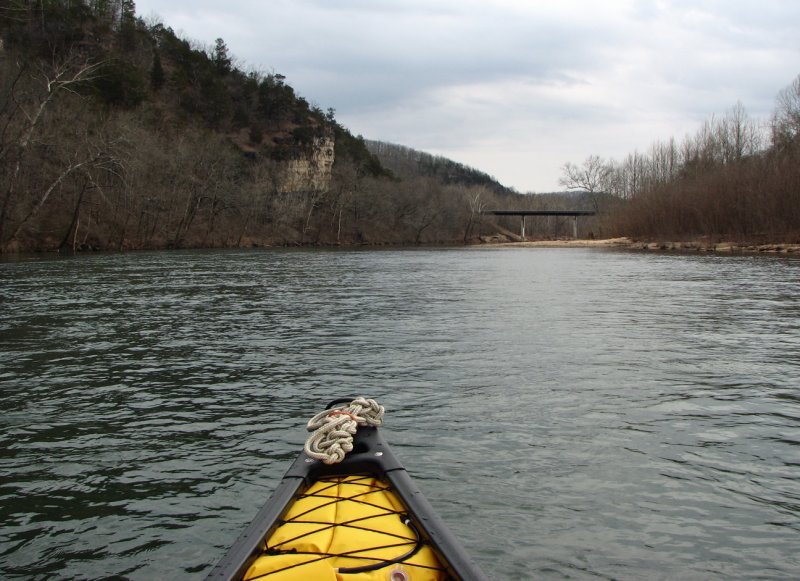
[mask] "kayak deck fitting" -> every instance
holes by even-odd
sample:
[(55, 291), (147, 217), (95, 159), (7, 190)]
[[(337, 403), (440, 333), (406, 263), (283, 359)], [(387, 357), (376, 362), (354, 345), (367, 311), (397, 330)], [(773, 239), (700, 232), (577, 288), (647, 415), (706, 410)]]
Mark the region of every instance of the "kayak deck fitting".
[[(291, 579), (359, 581), (371, 579), (402, 581), (464, 579), (487, 579), (438, 516), (393, 453), (375, 425), (361, 425), (352, 437), (352, 447), (339, 463), (329, 463), (313, 458), (308, 444), (289, 469), (270, 498), (223, 558), (208, 575), (207, 580), (248, 580), (283, 581)], [(349, 407), (330, 410), (317, 416), (346, 415), (361, 420)], [(340, 423), (336, 435), (342, 435)]]

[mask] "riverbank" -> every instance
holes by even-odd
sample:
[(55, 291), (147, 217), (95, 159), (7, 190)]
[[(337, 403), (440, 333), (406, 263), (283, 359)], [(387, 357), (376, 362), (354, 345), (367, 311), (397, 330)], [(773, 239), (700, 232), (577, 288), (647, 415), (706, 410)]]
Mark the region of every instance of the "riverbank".
[(637, 241), (626, 237), (607, 239), (576, 239), (505, 242), (495, 243), (504, 247), (530, 247), (553, 248), (588, 247), (657, 251), (714, 252), (721, 253), (755, 253), (800, 254), (800, 244), (779, 243), (761, 244), (751, 244), (731, 242), (694, 241), (670, 242)]

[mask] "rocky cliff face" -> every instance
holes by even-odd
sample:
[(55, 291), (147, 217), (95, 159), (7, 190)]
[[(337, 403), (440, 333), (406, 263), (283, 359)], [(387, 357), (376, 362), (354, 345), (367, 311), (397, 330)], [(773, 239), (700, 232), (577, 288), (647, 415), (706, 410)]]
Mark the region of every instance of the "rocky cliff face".
[(335, 142), (333, 136), (326, 136), (314, 139), (312, 152), (309, 156), (294, 160), (289, 160), (281, 163), (278, 189), (282, 193), (316, 191), (323, 191), (328, 189), (330, 185), (333, 165), (335, 158)]

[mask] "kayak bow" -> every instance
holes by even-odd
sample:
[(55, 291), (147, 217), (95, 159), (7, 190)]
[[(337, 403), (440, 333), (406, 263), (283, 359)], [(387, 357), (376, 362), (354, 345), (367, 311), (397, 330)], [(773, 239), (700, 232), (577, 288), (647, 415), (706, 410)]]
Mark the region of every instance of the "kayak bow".
[[(351, 449), (340, 462), (329, 464), (311, 457), (303, 450), (289, 469), (270, 498), (223, 558), (208, 575), (207, 581), (263, 579), (267, 581), (282, 581), (291, 579), (343, 581), (376, 579), (393, 581), (448, 580), (482, 580), (487, 579), (435, 512), (389, 447), (376, 426), (360, 426), (353, 436)], [(330, 414), (350, 414), (349, 408), (335, 408)]]

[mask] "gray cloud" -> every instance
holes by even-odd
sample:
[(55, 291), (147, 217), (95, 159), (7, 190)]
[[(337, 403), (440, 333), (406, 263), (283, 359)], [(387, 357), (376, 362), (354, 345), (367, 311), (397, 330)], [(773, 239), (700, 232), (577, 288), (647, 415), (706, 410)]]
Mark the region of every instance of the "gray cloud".
[(389, 140), (449, 156), (482, 169), (519, 190), (556, 190), (561, 164), (594, 154), (618, 157), (657, 140), (692, 132), (711, 114), (721, 114), (740, 100), (753, 117), (768, 116), (776, 93), (800, 72), (800, 4), (778, 0), (746, 1), (634, 0), (593, 3), (575, 1), (381, 0), (252, 0), (223, 6), (208, 0), (137, 0), (139, 14), (158, 13), (167, 24), (188, 37), (208, 43), (221, 36), (245, 66), (281, 72), (300, 94), (324, 108), (334, 107), (341, 122), (369, 138)]

